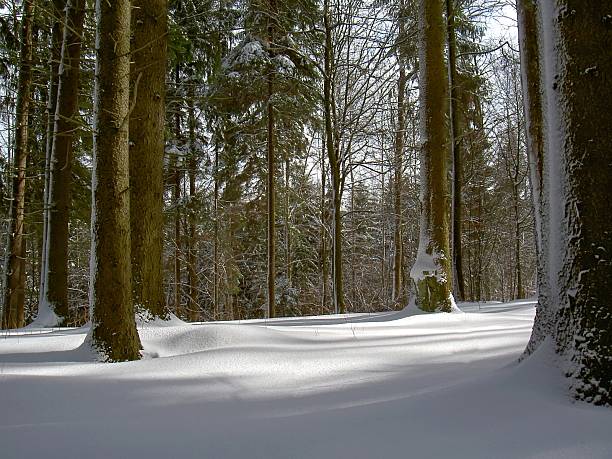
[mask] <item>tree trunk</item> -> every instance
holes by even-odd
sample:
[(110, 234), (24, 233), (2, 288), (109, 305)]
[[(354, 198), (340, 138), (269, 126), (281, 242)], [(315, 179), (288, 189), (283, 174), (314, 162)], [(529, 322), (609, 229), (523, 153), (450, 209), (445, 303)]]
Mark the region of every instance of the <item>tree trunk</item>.
[(564, 372), (569, 378), (572, 391), (576, 398), (597, 404), (612, 404), (612, 306), (610, 302), (612, 270), (612, 229), (611, 212), (612, 168), (610, 162), (610, 146), (612, 142), (612, 62), (609, 51), (612, 41), (612, 5), (608, 2), (587, 2), (576, 0), (547, 0), (543, 6), (545, 56), (552, 56), (545, 71), (547, 99), (549, 109), (547, 146), (544, 176), (548, 177), (545, 191), (551, 199), (548, 203), (550, 223), (543, 237), (549, 239), (548, 263), (549, 281), (551, 286), (550, 313), (538, 316), (536, 321), (554, 317), (554, 324), (534, 329), (551, 329)]
[[(69, 0), (67, 7), (59, 75), (54, 132), (52, 141), (48, 203), (49, 210), (47, 244), (45, 256), (45, 275), (43, 301), (39, 308), (49, 307), (56, 317), (50, 316), (45, 326), (66, 325), (69, 318), (68, 297), (68, 256), (69, 222), (71, 203), (71, 191), (72, 155), (74, 132), (78, 131), (78, 98), (81, 48), (85, 7), (85, 0)], [(39, 309), (39, 319), (45, 321), (41, 314)]]
[(42, 315), (47, 315), (49, 312), (48, 306), (45, 302), (47, 259), (48, 235), (49, 203), (49, 197), (51, 158), (53, 140), (57, 98), (57, 93), (59, 81), (59, 65), (61, 58), (61, 51), (63, 39), (63, 22), (64, 16), (62, 13), (65, 8), (66, 0), (53, 0), (50, 5), (50, 14), (52, 15), (51, 48), (49, 63), (49, 82), (47, 98), (47, 120), (45, 154), (45, 178), (43, 200), (43, 226), (41, 260), (41, 271), (39, 293), (39, 305), (38, 318), (42, 320)]
[(275, 217), (275, 171), (274, 130), (275, 126), (274, 117), (274, 109), (272, 101), (273, 91), (273, 85), (272, 76), (268, 75), (268, 82), (267, 123), (267, 187), (266, 191), (267, 197), (267, 310), (269, 318), (274, 318), (276, 314), (275, 287), (276, 268), (275, 264), (276, 258)]
[(321, 189), (320, 212), (321, 225), (320, 244), (321, 279), (322, 284), (321, 291), (321, 313), (323, 314), (327, 311), (328, 297), (328, 285), (329, 271), (328, 256), (327, 241), (328, 237), (327, 233), (328, 209), (326, 197), (326, 184), (327, 174), (325, 165), (326, 147), (326, 142), (323, 138), (321, 153)]
[(130, 0), (117, 0), (111, 4), (104, 0), (97, 0), (96, 62), (94, 112), (94, 147), (92, 187), (92, 246), (90, 292), (92, 326), (90, 333), (92, 346), (104, 361), (122, 361), (139, 359), (140, 340), (136, 328), (132, 301), (130, 245), (129, 139), (128, 134), (129, 112), (130, 28)]
[(399, 31), (398, 38), (398, 53), (399, 73), (397, 85), (397, 126), (395, 134), (394, 179), (394, 270), (392, 299), (395, 304), (402, 305), (404, 301), (403, 268), (403, 236), (402, 232), (403, 222), (402, 194), (403, 182), (403, 166), (404, 144), (406, 126), (405, 117), (405, 97), (407, 81), (406, 70), (406, 62), (403, 50), (406, 33), (405, 29), (406, 13), (404, 1), (400, 0), (400, 6), (398, 14)]
[(529, 160), (530, 178), (534, 216), (534, 224), (537, 266), (538, 303), (536, 309), (536, 318), (532, 335), (526, 349), (526, 354), (531, 354), (546, 336), (550, 334), (549, 326), (551, 321), (543, 317), (550, 312), (549, 301), (549, 291), (547, 273), (547, 249), (546, 240), (542, 237), (547, 231), (547, 219), (543, 213), (547, 206), (547, 199), (544, 192), (544, 132), (543, 99), (541, 79), (542, 72), (541, 55), (539, 44), (540, 35), (537, 4), (535, 0), (517, 0), (518, 25), (521, 65), (523, 100), (526, 125), (527, 152)]
[(463, 272), (462, 241), (462, 220), (463, 216), (462, 201), (462, 184), (463, 180), (462, 163), (462, 148), (461, 117), (459, 105), (460, 101), (457, 70), (457, 53), (455, 17), (455, 0), (446, 0), (448, 48), (448, 67), (450, 94), (449, 102), (450, 122), (450, 131), (452, 155), (452, 243), (451, 247), (454, 291), (460, 301), (465, 299), (465, 292)]
[(24, 0), (21, 34), (20, 65), (16, 109), (16, 127), (13, 163), (12, 198), (9, 210), (9, 220), (6, 267), (5, 272), (5, 292), (2, 322), (3, 328), (18, 328), (23, 326), (25, 282), (24, 270), (25, 266), (24, 218), (25, 214), (26, 173), (28, 151), (28, 129), (32, 84), (32, 32), (34, 8), (34, 0)]
[(163, 248), (163, 166), (164, 146), (166, 65), (167, 43), (167, 0), (132, 0), (132, 56), (131, 79), (133, 109), (130, 116), (130, 212), (132, 279), (132, 290), (135, 312), (148, 320), (170, 318), (163, 290), (162, 252)]
[[(274, 79), (272, 66), (268, 69), (267, 82), (267, 152), (266, 156), (267, 164), (267, 187), (266, 191), (267, 199), (267, 314), (268, 318), (272, 318), (276, 317), (276, 303), (275, 292), (276, 270), (276, 252), (275, 213), (276, 209), (275, 184), (275, 123), (273, 99), (274, 93)], [(268, 43), (272, 46), (274, 45), (276, 30), (275, 22), (276, 4), (275, 0), (269, 0), (269, 14), (272, 16), (268, 19), (267, 34)]]
[(329, 8), (329, 0), (324, 0), (324, 9), (325, 46), (324, 65), (324, 105), (326, 145), (330, 168), (332, 185), (332, 210), (333, 214), (332, 231), (332, 275), (334, 312), (342, 314), (345, 312), (342, 265), (342, 250), (341, 191), (342, 187), (341, 166), (341, 161), (334, 137), (332, 120), (333, 100), (332, 88), (333, 80), (332, 68), (333, 64), (332, 39), (332, 29)]
[(445, 120), (446, 104), (446, 84), (444, 58), (444, 24), (442, 6), (442, 0), (419, 0), (420, 36), (420, 118), (422, 138), (421, 157), (421, 196), (422, 206), (420, 226), (419, 248), (411, 274), (416, 294), (415, 301), (419, 308), (426, 311), (451, 311), (452, 298), (450, 285), (451, 279), (448, 240), (449, 233), (448, 228), (447, 161), (447, 128)]
[[(181, 215), (180, 211), (181, 207), (180, 201), (181, 195), (181, 167), (179, 154), (177, 153), (174, 158), (173, 162), (174, 166), (172, 197), (172, 201), (175, 207), (174, 218), (174, 240), (175, 244), (174, 251), (174, 290), (173, 288), (175, 314), (182, 319), (181, 270), (181, 246), (182, 248), (180, 219)], [(181, 118), (180, 107), (177, 105), (175, 116), (175, 139), (178, 145), (181, 134)], [(180, 66), (178, 63), (175, 68), (175, 87), (178, 95), (178, 90), (180, 82)]]
[(219, 202), (219, 147), (218, 140), (215, 141), (214, 158), (214, 237), (213, 254), (214, 258), (213, 289), (213, 320), (217, 319), (219, 311), (219, 208), (218, 204)]
[(195, 93), (191, 84), (189, 91), (188, 109), (189, 139), (189, 157), (188, 161), (189, 189), (188, 237), (188, 245), (187, 249), (188, 255), (188, 272), (189, 294), (188, 319), (193, 322), (199, 320), (200, 316), (197, 298), (196, 252), (196, 221), (195, 217), (196, 181), (196, 169), (197, 165), (196, 156), (196, 124), (194, 104)]

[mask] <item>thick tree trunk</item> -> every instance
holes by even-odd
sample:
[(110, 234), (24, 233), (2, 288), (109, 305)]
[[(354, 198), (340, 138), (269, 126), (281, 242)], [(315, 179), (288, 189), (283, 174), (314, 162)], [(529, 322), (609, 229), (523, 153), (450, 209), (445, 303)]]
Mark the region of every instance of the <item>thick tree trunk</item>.
[(422, 207), (420, 227), (419, 248), (411, 274), (416, 296), (415, 301), (419, 308), (426, 311), (451, 311), (452, 300), (449, 249), (447, 178), (447, 127), (445, 122), (447, 81), (444, 60), (444, 26), (442, 0), (419, 0), (420, 36), (420, 120), (422, 137), (421, 156), (421, 195)]
[[(45, 256), (45, 274), (43, 302), (39, 307), (50, 307), (56, 318), (56, 324), (47, 320), (46, 326), (65, 325), (69, 318), (68, 297), (68, 258), (69, 222), (71, 203), (71, 193), (72, 155), (74, 132), (78, 131), (78, 96), (81, 48), (85, 7), (85, 0), (69, 0), (67, 6), (59, 76), (54, 132), (52, 141), (48, 203), (49, 211), (47, 244)], [(39, 312), (39, 319), (45, 321)]]
[(130, 246), (130, 211), (128, 126), (129, 120), (130, 21), (131, 6), (129, 0), (117, 0), (112, 4), (104, 0), (97, 0), (96, 5), (97, 16), (95, 93), (94, 104), (94, 168), (92, 182), (92, 245), (90, 295), (92, 324), (90, 334), (92, 347), (97, 351), (101, 359), (108, 361), (122, 361), (139, 359), (140, 342), (136, 328), (132, 300)]
[(449, 102), (452, 163), (452, 246), (451, 244), (453, 281), (455, 295), (462, 301), (465, 297), (465, 290), (463, 273), (462, 226), (463, 211), (462, 206), (462, 183), (463, 179), (462, 164), (462, 143), (460, 101), (458, 84), (456, 31), (455, 20), (455, 0), (446, 0), (448, 49), (448, 67), (450, 94)]
[(34, 9), (34, 0), (23, 0), (23, 16), (21, 30), (20, 66), (16, 107), (16, 123), (15, 144), (13, 162), (12, 198), (10, 207), (6, 265), (5, 274), (5, 286), (2, 322), (3, 328), (18, 328), (24, 326), (25, 262), (24, 220), (25, 214), (26, 173), (28, 151), (28, 129), (32, 84), (32, 32)]
[(523, 100), (526, 125), (527, 152), (529, 160), (530, 178), (534, 216), (534, 223), (537, 266), (538, 303), (536, 313), (535, 327), (526, 349), (527, 355), (532, 353), (549, 333), (550, 320), (544, 317), (550, 312), (549, 301), (549, 290), (547, 274), (548, 269), (547, 242), (542, 236), (547, 232), (547, 218), (543, 213), (547, 206), (547, 199), (544, 192), (544, 130), (543, 99), (541, 79), (543, 68), (541, 61), (542, 57), (539, 45), (541, 36), (539, 28), (537, 2), (533, 0), (517, 0), (518, 25), (521, 65)]
[(158, 318), (167, 319), (169, 315), (163, 290), (162, 252), (163, 246), (163, 173), (167, 37), (167, 0), (132, 0), (132, 57), (131, 80), (133, 108), (130, 117), (130, 212), (132, 279), (132, 290), (135, 312), (148, 320)]
[[(554, 318), (554, 326), (540, 327), (551, 329), (565, 374), (570, 378), (571, 388), (577, 398), (597, 404), (612, 404), (612, 307), (611, 302), (612, 254), (612, 201), (609, 196), (612, 185), (612, 167), (610, 163), (610, 146), (612, 142), (612, 62), (609, 51), (612, 45), (612, 5), (608, 2), (587, 2), (579, 0), (547, 0), (543, 5), (545, 56), (552, 56), (545, 71), (547, 98), (549, 110), (547, 147), (544, 176), (548, 177), (544, 192), (549, 196), (550, 224), (543, 238), (549, 238), (548, 267), (551, 290), (550, 313), (535, 318), (539, 320)], [(553, 305), (558, 305), (558, 309), (552, 310)]]

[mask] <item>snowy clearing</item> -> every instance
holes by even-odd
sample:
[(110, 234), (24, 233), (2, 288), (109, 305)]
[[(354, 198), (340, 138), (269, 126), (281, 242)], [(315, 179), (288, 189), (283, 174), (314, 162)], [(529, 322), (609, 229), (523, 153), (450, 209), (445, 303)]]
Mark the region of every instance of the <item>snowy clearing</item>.
[(529, 337), (534, 315), (533, 302), (459, 304), (465, 313), (410, 316), (407, 312), (200, 324), (151, 325), (139, 328), (146, 357), (143, 361), (117, 364), (92, 363), (79, 348), (87, 329), (26, 330), (3, 332), (0, 342), (1, 457), (176, 458), (381, 458), (402, 457), (425, 458), (612, 458), (612, 410), (572, 402), (565, 392), (564, 381), (544, 348), (523, 364), (515, 364)]

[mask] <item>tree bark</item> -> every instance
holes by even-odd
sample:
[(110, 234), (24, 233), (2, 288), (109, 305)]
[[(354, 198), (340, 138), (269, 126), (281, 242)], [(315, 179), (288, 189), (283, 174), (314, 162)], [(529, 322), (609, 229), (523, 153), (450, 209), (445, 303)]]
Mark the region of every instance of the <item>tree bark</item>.
[[(182, 319), (182, 300), (181, 263), (181, 250), (182, 246), (181, 235), (181, 205), (180, 201), (181, 195), (181, 181), (182, 177), (179, 153), (174, 156), (173, 165), (174, 172), (173, 177), (172, 201), (175, 207), (174, 218), (174, 240), (175, 244), (174, 251), (174, 282), (173, 289), (175, 314)], [(177, 106), (175, 114), (175, 141), (178, 143), (181, 136), (181, 118), (180, 107)], [(180, 82), (180, 64), (177, 63), (175, 70), (175, 88), (178, 95), (178, 90)]]
[(24, 220), (25, 214), (26, 173), (28, 151), (28, 128), (32, 86), (32, 31), (35, 0), (23, 0), (23, 16), (20, 35), (21, 39), (20, 62), (16, 108), (16, 123), (15, 144), (13, 162), (12, 198), (9, 210), (9, 223), (7, 247), (7, 257), (5, 273), (5, 290), (2, 322), (3, 328), (18, 328), (24, 326), (25, 262)]
[(327, 232), (328, 210), (326, 195), (326, 184), (327, 174), (325, 165), (326, 147), (326, 140), (323, 138), (321, 153), (321, 189), (320, 212), (321, 225), (320, 244), (321, 279), (321, 313), (323, 314), (327, 311), (328, 299), (328, 281), (329, 275), (328, 252), (327, 243), (328, 237)]
[(189, 143), (188, 173), (189, 177), (189, 202), (188, 225), (188, 245), (187, 249), (188, 255), (188, 272), (189, 294), (188, 319), (193, 322), (199, 320), (199, 309), (197, 299), (196, 251), (196, 220), (195, 216), (196, 182), (196, 170), (197, 166), (196, 155), (197, 154), (195, 146), (196, 142), (196, 123), (194, 103), (194, 92), (193, 85), (190, 84), (188, 105)]
[(543, 69), (541, 52), (539, 43), (541, 35), (538, 19), (538, 9), (536, 0), (517, 0), (517, 10), (523, 98), (523, 105), (526, 123), (527, 152), (529, 161), (530, 179), (534, 217), (534, 225), (537, 266), (538, 303), (536, 307), (536, 318), (532, 335), (525, 351), (526, 355), (531, 354), (539, 345), (546, 336), (550, 334), (550, 320), (544, 317), (550, 312), (549, 301), (550, 296), (547, 275), (548, 267), (547, 246), (543, 234), (547, 233), (547, 218), (543, 213), (547, 206), (547, 199), (544, 192), (544, 160), (545, 154), (544, 131), (543, 98), (541, 77)]
[(170, 318), (163, 290), (162, 252), (163, 248), (163, 166), (164, 146), (166, 65), (168, 22), (167, 0), (132, 0), (132, 57), (131, 80), (133, 107), (130, 117), (130, 212), (132, 279), (132, 290), (135, 312), (148, 320)]
[(454, 293), (460, 301), (465, 299), (465, 286), (463, 274), (462, 225), (463, 212), (462, 205), (462, 184), (463, 180), (462, 161), (462, 142), (459, 88), (457, 65), (457, 53), (455, 15), (455, 0), (446, 0), (448, 52), (448, 67), (450, 94), (449, 102), (450, 124), (450, 132), (452, 155), (452, 245), (451, 243)]
[(94, 168), (92, 180), (92, 250), (90, 288), (91, 318), (92, 322), (90, 334), (91, 344), (102, 360), (111, 361), (139, 360), (140, 340), (136, 329), (132, 299), (130, 247), (130, 210), (128, 125), (129, 121), (130, 23), (131, 6), (129, 0), (116, 0), (112, 3), (104, 0), (96, 0), (97, 27), (96, 36), (96, 62), (94, 112)]
[(324, 104), (326, 147), (330, 166), (332, 191), (332, 210), (333, 214), (332, 231), (332, 276), (334, 312), (343, 314), (345, 310), (343, 285), (342, 252), (341, 191), (342, 187), (341, 162), (334, 137), (332, 115), (334, 101), (332, 92), (333, 78), (332, 70), (333, 62), (332, 37), (332, 29), (329, 8), (329, 0), (324, 0), (324, 9), (325, 46), (324, 65)]
[[(269, 67), (267, 78), (267, 150), (266, 156), (267, 164), (267, 187), (266, 191), (267, 199), (267, 314), (270, 319), (276, 317), (276, 304), (275, 291), (276, 269), (276, 252), (275, 213), (276, 209), (275, 184), (275, 117), (273, 100), (274, 94), (274, 78), (272, 66)], [(270, 18), (268, 19), (267, 36), (269, 46), (273, 47), (276, 34), (276, 0), (269, 0), (269, 10)]]
[(61, 13), (65, 10), (66, 0), (53, 0), (50, 5), (50, 13), (52, 17), (51, 44), (51, 50), (49, 62), (49, 82), (47, 98), (47, 120), (45, 154), (45, 178), (43, 200), (43, 225), (41, 259), (41, 271), (39, 291), (39, 308), (38, 315), (40, 319), (41, 314), (49, 314), (48, 306), (45, 302), (48, 236), (49, 204), (49, 197), (51, 158), (53, 140), (57, 98), (57, 93), (59, 81), (59, 66), (61, 58), (61, 51), (63, 39), (63, 23), (64, 15)]
[(266, 190), (267, 200), (267, 310), (269, 318), (274, 318), (276, 314), (275, 287), (276, 268), (275, 264), (276, 258), (275, 217), (275, 166), (274, 133), (275, 126), (274, 115), (274, 109), (272, 100), (273, 94), (273, 86), (272, 75), (268, 75), (267, 127), (267, 186)]
[(612, 212), (610, 193), (612, 186), (612, 167), (610, 163), (612, 112), (612, 61), (609, 57), (612, 40), (612, 5), (608, 2), (588, 2), (577, 0), (547, 0), (543, 6), (545, 55), (551, 57), (545, 70), (547, 100), (549, 109), (547, 145), (545, 156), (545, 192), (550, 196), (548, 207), (550, 222), (543, 238), (548, 240), (548, 268), (551, 296), (548, 306), (550, 313), (539, 316), (535, 320), (553, 319), (553, 326), (535, 328), (552, 330), (557, 352), (561, 357), (561, 364), (576, 398), (597, 404), (612, 404), (612, 306), (610, 302), (612, 270), (612, 223), (609, 217)]
[(447, 82), (444, 61), (444, 24), (442, 6), (442, 0), (419, 0), (420, 36), (420, 121), (422, 137), (421, 156), (421, 198), (422, 206), (420, 226), (419, 248), (411, 274), (415, 292), (415, 302), (418, 307), (426, 311), (451, 311), (452, 298), (450, 285), (451, 279), (448, 240), (449, 233), (448, 229), (447, 152), (447, 128), (445, 120)]
[(402, 203), (404, 142), (406, 126), (405, 117), (405, 97), (407, 81), (406, 68), (406, 62), (403, 50), (406, 33), (405, 28), (406, 14), (404, 1), (400, 0), (400, 6), (398, 14), (399, 31), (398, 38), (398, 53), (399, 73), (397, 85), (397, 126), (395, 134), (394, 179), (394, 271), (392, 299), (395, 304), (402, 305), (404, 301), (403, 268), (403, 236), (402, 232), (403, 222), (403, 212)]
[(82, 36), (85, 13), (85, 0), (69, 0), (67, 5), (58, 85), (55, 121), (51, 153), (48, 201), (49, 213), (47, 243), (45, 257), (46, 275), (43, 306), (50, 307), (57, 318), (57, 324), (48, 323), (44, 325), (66, 325), (69, 318), (68, 291), (68, 251), (70, 207), (71, 209), (72, 155), (74, 134), (78, 129), (78, 98)]
[(216, 140), (214, 150), (214, 237), (213, 254), (214, 258), (213, 293), (213, 320), (217, 319), (219, 312), (219, 147), (218, 140)]

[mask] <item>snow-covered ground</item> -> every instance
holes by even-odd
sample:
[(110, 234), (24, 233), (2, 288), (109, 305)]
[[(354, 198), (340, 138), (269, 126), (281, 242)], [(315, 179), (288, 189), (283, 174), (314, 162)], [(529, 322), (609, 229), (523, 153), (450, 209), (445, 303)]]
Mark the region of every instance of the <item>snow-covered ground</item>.
[(172, 326), (147, 326), (140, 329), (146, 358), (136, 363), (102, 364), (87, 361), (87, 354), (79, 350), (87, 329), (25, 330), (0, 334), (0, 458), (13, 458), (283, 458), (612, 458), (612, 410), (572, 402), (566, 394), (563, 380), (545, 348), (521, 364), (515, 364), (528, 339), (534, 315), (533, 302), (479, 305), (459, 304), (466, 313), (410, 316), (407, 312), (187, 325), (176, 321)]

